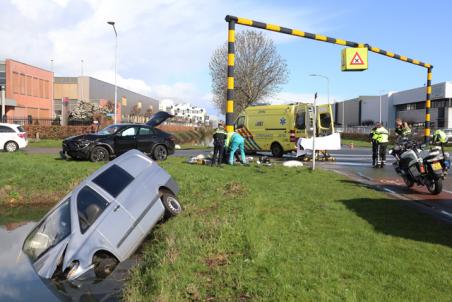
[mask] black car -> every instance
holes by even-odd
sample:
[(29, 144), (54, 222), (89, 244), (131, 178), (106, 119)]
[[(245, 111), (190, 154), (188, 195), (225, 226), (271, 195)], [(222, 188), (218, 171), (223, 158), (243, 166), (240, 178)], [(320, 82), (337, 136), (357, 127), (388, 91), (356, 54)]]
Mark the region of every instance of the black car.
[(151, 156), (156, 160), (165, 160), (169, 154), (174, 154), (175, 148), (175, 144), (173, 136), (155, 127), (159, 125), (169, 118), (173, 116), (166, 112), (157, 112), (146, 124), (113, 124), (103, 129), (96, 133), (70, 137), (63, 140), (62, 146), (63, 150), (60, 153), (64, 159), (66, 155), (76, 159), (88, 159), (94, 162), (99, 161), (105, 161), (122, 154), (132, 149), (137, 149)]

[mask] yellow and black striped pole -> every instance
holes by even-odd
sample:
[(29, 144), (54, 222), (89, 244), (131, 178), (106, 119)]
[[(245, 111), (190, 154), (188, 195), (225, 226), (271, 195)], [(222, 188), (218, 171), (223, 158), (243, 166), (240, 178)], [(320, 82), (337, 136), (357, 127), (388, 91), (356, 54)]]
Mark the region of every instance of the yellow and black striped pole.
[(425, 143), (429, 143), (428, 142), (430, 138), (430, 118), (431, 98), (430, 100), (432, 88), (431, 86), (432, 72), (432, 70), (433, 66), (429, 66), (431, 67), (428, 67), (427, 79), (426, 96), (426, 103), (425, 108), (426, 112), (425, 123), (424, 137)]
[(433, 66), (424, 62), (377, 48), (366, 44), (334, 38), (326, 36), (302, 31), (297, 29), (293, 29), (243, 18), (227, 15), (225, 19), (229, 24), (228, 45), (228, 76), (227, 81), (228, 85), (227, 94), (226, 123), (227, 131), (233, 131), (233, 120), (232, 122), (233, 106), (234, 76), (234, 47), (235, 37), (234, 32), (236, 24), (282, 33), (309, 39), (350, 47), (355, 47), (366, 48), (375, 53), (420, 66), (428, 69), (427, 90), (426, 106), (425, 129), (424, 139), (428, 143), (430, 134), (430, 102), (432, 70)]
[(227, 84), (226, 107), (226, 132), (233, 132), (234, 130), (233, 111), (234, 113), (234, 72), (235, 50), (235, 20), (231, 20), (225, 19), (229, 22), (228, 31), (228, 58), (227, 63), (228, 61), (227, 74)]

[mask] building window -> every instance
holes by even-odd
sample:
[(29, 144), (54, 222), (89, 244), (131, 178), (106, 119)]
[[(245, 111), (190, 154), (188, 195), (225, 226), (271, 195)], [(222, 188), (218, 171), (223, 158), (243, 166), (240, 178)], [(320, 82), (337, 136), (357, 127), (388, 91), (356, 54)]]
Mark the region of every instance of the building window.
[(45, 80), (47, 81), (44, 81), (44, 98), (49, 98), (49, 81)]
[(43, 98), (44, 96), (44, 81), (41, 79), (39, 79), (39, 93), (38, 97)]
[(33, 95), (34, 97), (38, 97), (39, 95), (39, 82), (38, 78), (34, 77), (33, 80)]
[(32, 95), (32, 78), (31, 76), (27, 76), (27, 80), (26, 87), (27, 95), (30, 96)]
[(19, 74), (17, 72), (13, 72), (13, 92), (14, 94), (18, 94), (20, 93), (19, 86), (20, 85)]
[(25, 95), (26, 95), (26, 78), (25, 74), (20, 74), (20, 94)]

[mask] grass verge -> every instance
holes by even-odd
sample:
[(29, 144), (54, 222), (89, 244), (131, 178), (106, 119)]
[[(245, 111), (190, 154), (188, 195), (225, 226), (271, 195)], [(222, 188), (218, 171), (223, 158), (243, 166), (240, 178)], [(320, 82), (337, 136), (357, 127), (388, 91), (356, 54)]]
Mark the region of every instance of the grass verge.
[[(143, 245), (141, 264), (133, 270), (125, 289), (124, 298), (130, 301), (246, 301), (251, 300), (286, 301), (337, 300), (425, 300), (450, 301), (452, 267), (448, 264), (452, 259), (452, 226), (444, 224), (416, 211), (402, 202), (388, 198), (385, 194), (362, 187), (335, 174), (319, 170), (313, 173), (305, 169), (290, 169), (279, 166), (267, 167), (224, 167), (223, 169), (184, 164), (181, 158), (172, 157), (161, 165), (174, 176), (181, 188), (180, 198), (185, 211), (178, 217), (157, 226)], [(5, 223), (38, 218), (83, 178), (102, 165), (88, 162), (60, 161), (49, 155), (31, 155), (20, 153), (0, 154), (0, 222)]]
[(0, 153), (0, 224), (22, 220), (34, 220), (42, 215), (85, 177), (102, 165), (96, 164), (86, 161), (65, 161), (61, 160), (54, 155), (45, 155), (37, 154), (33, 155), (22, 152), (14, 153)]
[(125, 300), (132, 301), (258, 301), (372, 300), (376, 301), (395, 300), (428, 300), (445, 301), (450, 299), (452, 266), (446, 264), (452, 260), (451, 226), (436, 221), (399, 201), (390, 199), (385, 194), (362, 187), (335, 174), (324, 171), (311, 172), (306, 169), (290, 169), (279, 166), (269, 167), (226, 167), (222, 169), (184, 164), (176, 157), (162, 164), (176, 179), (181, 187), (180, 199), (184, 207), (183, 214), (157, 227), (144, 245), (141, 265), (134, 269), (125, 291)]
[(62, 140), (52, 139), (42, 139), (38, 140), (30, 140), (29, 143), (28, 147), (35, 147), (54, 148), (60, 148), (62, 145)]

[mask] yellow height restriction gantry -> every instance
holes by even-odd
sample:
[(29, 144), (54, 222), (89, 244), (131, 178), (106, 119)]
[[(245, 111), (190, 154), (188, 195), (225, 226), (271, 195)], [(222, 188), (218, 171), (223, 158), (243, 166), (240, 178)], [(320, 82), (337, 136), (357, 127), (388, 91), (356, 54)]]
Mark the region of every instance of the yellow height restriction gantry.
[[(243, 18), (228, 15), (225, 19), (228, 24), (228, 58), (227, 81), (226, 121), (226, 129), (229, 133), (234, 130), (233, 114), (234, 94), (234, 74), (235, 52), (235, 25), (237, 24), (277, 32), (290, 35), (339, 45), (356, 48), (366, 48), (370, 51), (375, 53), (406, 62), (426, 68), (427, 68), (426, 99), (425, 127), (424, 136), (425, 142), (429, 142), (430, 132), (430, 115), (431, 99), (430, 101), (431, 89), (432, 71), (433, 65), (426, 63), (375, 47), (368, 44), (354, 42), (311, 33), (295, 29), (288, 28), (277, 25), (265, 23)], [(367, 68), (367, 59), (365, 64)]]

